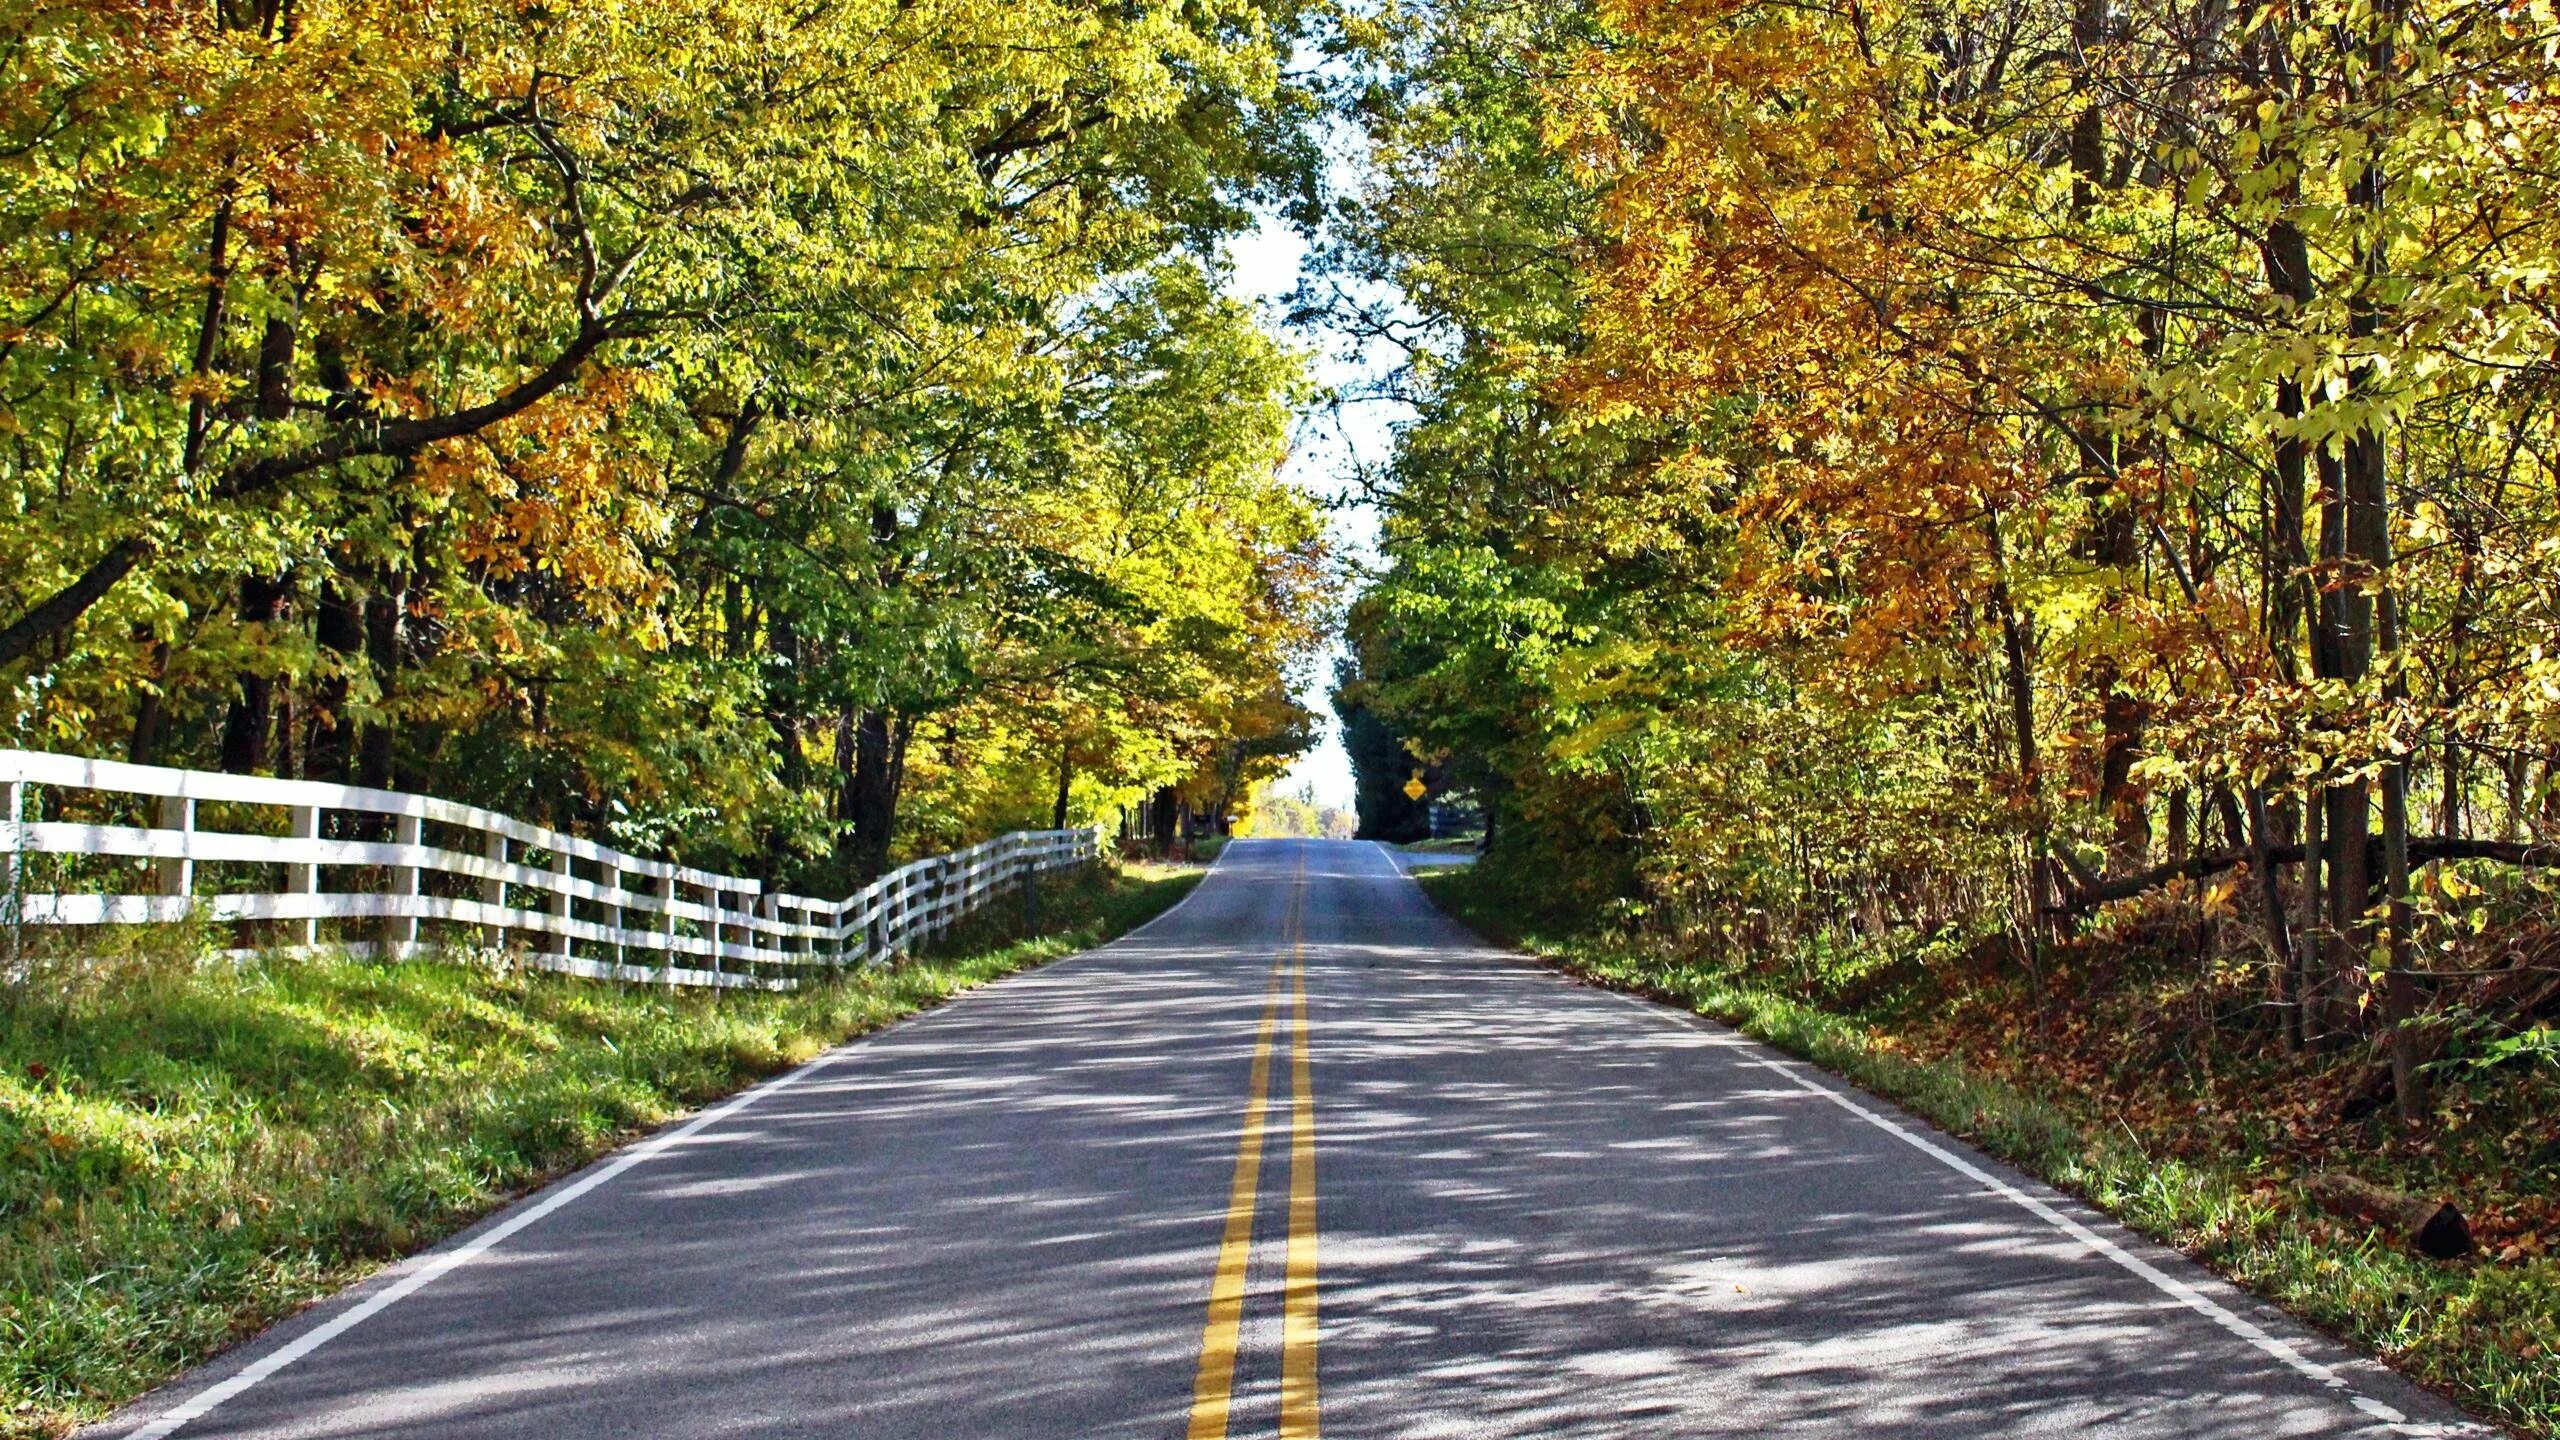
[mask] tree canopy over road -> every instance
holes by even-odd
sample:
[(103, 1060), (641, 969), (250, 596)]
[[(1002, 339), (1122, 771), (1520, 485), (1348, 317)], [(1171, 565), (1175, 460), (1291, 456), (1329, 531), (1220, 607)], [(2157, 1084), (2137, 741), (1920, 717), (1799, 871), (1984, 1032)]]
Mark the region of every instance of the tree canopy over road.
[(1372, 36), (1390, 60), (1367, 108), (1382, 163), (1337, 259), (1410, 297), (1414, 425), (1392, 464), (1387, 575), (1354, 618), (1361, 670), (1347, 694), (1489, 796), (1553, 873), (1754, 945), (1825, 933), (2000, 924), (2026, 964), (2093, 909), (2182, 885), (2209, 910), (2254, 912), (2252, 1022), (2310, 1044), (2363, 1032), (2389, 1037), (2412, 1113), (2432, 1041), (2408, 1021), (2444, 991), (2425, 972), (2506, 964), (2470, 940), (2490, 920), (2544, 907), (2560, 805), (2560, 441), (2554, 416), (2560, 27), (2545, 4), (1787, 4), (1444, 5)]
[(240, 0), (180, 5), (34, 0), (0, 24), (0, 661), (19, 744), (432, 790), (826, 885), (994, 829), (1079, 819), (1160, 786), (1223, 798), (1275, 769), (1308, 729), (1290, 683), (1326, 627), (1320, 518), (1278, 478), (1300, 363), (1215, 283), (1215, 245), (1262, 204), (1309, 203), (1311, 97), (1282, 71), (1301, 19), (1290, 5), (1226, 3), (1116, 9), (1065, 4)]
[[(1357, 112), (1377, 156), (1328, 253), (1346, 326), (1397, 348), (1391, 393), (1415, 411), (1382, 475), (1384, 573), (1354, 606), (1340, 708), (1400, 740), (1379, 752), (1485, 801), (1495, 838), (1472, 888), (1611, 925), (1647, 958), (1592, 964), (1672, 995), (1755, 994), (1841, 1012), (1886, 1077), (1912, 1052), (1982, 1065), (2140, 1147), (2143, 1174), (2189, 1163), (2274, 1206), (2288, 1177), (2346, 1166), (2502, 1216), (2492, 1250), (2527, 1279), (2424, 1280), (2433, 1292), (2264, 1278), (2546, 1426), (2554, 1393), (2551, 1104), (2559, 1097), (2560, 598), (2560, 20), (2546, 0), (1892, 0), (1810, 5), (1752, 0), (1449, 0), (1383, 13), (1360, 33), (1375, 63)], [(2165, 1227), (2268, 1278), (2279, 1243), (2197, 1217)]]

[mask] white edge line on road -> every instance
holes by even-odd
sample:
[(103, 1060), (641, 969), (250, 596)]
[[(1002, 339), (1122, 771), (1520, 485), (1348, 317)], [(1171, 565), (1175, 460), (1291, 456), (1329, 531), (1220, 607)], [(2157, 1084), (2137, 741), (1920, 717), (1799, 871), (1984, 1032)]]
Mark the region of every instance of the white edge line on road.
[(460, 1245), (420, 1256), (405, 1273), (360, 1303), (271, 1352), (127, 1436), (125, 1440), (161, 1440), (249, 1390), (396, 1303), (621, 1174), (763, 1098), (789, 1088), (847, 1053), (839, 1046), (792, 1071), (744, 1091), (673, 1130), (632, 1147), (578, 1179), (565, 1183)]
[[(1110, 949), (1145, 934), (1149, 930), (1173, 917), (1190, 904), (1206, 885), (1207, 880), (1224, 862), (1233, 845), (1232, 841), (1223, 847), (1204, 870), (1201, 881), (1164, 911), (1108, 942), (1079, 954), (1089, 955)], [(1053, 969), (1078, 956), (1069, 956), (1043, 969)]]
[[(2411, 1422), (2403, 1411), (2362, 1393), (2333, 1366), (2310, 1359), (2293, 1342), (2273, 1334), (2187, 1282), (2168, 1273), (2029, 1192), (2023, 1191), (1932, 1139), (1805, 1075), (1797, 1064), (1747, 1056), (1740, 1062), (1777, 1074), (1797, 1088), (1820, 1097), (2006, 1199), (2072, 1239), (2299, 1374), (2339, 1394), (2357, 1410), (2398, 1434), (2415, 1437), (2496, 1436), (2494, 1428), (2471, 1422), (2455, 1425)], [(1693, 1031), (1706, 1029), (1720, 1047), (1752, 1053), (1765, 1046), (1702, 1017), (1622, 992), (1593, 986), (1598, 992)]]
[[(2006, 1182), (1953, 1150), (1805, 1075), (1800, 1064), (1757, 1058), (1768, 1046), (1702, 1015), (1595, 984), (1574, 981), (1552, 966), (1522, 956), (1540, 972), (1621, 1002), (1692, 1033), (1706, 1033), (1717, 1047), (1743, 1052), (1742, 1062), (1777, 1074), (1799, 1089), (1818, 1096), (1923, 1153), (2024, 1210), (2297, 1373), (2343, 1396), (2353, 1407), (2397, 1434), (2415, 1437), (2493, 1437), (2501, 1432), (2475, 1421), (2451, 1425), (2413, 1422), (2399, 1409), (2360, 1392), (2336, 1367), (2311, 1360), (2291, 1341), (2275, 1335), (2189, 1283), (2170, 1274), (2036, 1196)], [(1410, 881), (1412, 873), (1399, 864), (1395, 868)]]
[[(162, 1440), (260, 1384), (383, 1311), (637, 1165), (768, 1096), (787, 1089), (852, 1052), (853, 1048), (900, 1026), (893, 1025), (845, 1040), (792, 1071), (751, 1087), (671, 1130), (627, 1149), (583, 1176), (541, 1193), (532, 1203), (452, 1249), (430, 1251), (385, 1273), (405, 1271), (363, 1301), (255, 1361), (126, 1436), (122, 1440)], [(1047, 971), (1135, 938), (1186, 907), (1206, 884), (1206, 871), (1201, 882), (1163, 912), (1109, 942), (1039, 968)], [(924, 1019), (990, 987), (981, 984), (907, 1019)], [(1207, 869), (1214, 871), (1227, 853), (1223, 850)]]

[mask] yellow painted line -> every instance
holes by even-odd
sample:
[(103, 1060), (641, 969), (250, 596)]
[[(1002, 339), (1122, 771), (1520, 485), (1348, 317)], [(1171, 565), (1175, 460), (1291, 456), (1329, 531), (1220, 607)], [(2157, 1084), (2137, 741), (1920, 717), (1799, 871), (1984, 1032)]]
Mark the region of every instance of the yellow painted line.
[(1247, 1107), (1203, 1338), (1186, 1440), (1225, 1440), (1259, 1182), (1271, 1055), (1282, 995), (1285, 960), (1273, 966), (1249, 1074)]
[(1260, 1184), (1261, 1156), (1268, 1124), (1270, 1070), (1283, 998), (1291, 1000), (1290, 1202), (1284, 1262), (1280, 1436), (1287, 1440), (1317, 1440), (1316, 1341), (1316, 1243), (1313, 1098), (1302, 920), (1305, 857), (1300, 853), (1283, 929), (1284, 949), (1272, 966), (1249, 1076), (1246, 1113), (1204, 1334), (1186, 1440), (1226, 1440)]
[(1319, 1429), (1317, 1370), (1318, 1334), (1318, 1232), (1316, 1206), (1315, 1121), (1303, 936), (1293, 945), (1293, 1094), (1289, 1216), (1285, 1266), (1279, 1435), (1282, 1440), (1317, 1440)]

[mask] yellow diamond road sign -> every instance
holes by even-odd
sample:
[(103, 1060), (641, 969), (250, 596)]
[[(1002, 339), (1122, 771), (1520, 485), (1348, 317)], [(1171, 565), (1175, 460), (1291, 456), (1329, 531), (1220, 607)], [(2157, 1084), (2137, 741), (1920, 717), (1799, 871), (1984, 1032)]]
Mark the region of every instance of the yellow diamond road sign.
[(1422, 780), (1418, 776), (1408, 780), (1403, 789), (1408, 798), (1418, 801), (1424, 797), (1427, 788)]

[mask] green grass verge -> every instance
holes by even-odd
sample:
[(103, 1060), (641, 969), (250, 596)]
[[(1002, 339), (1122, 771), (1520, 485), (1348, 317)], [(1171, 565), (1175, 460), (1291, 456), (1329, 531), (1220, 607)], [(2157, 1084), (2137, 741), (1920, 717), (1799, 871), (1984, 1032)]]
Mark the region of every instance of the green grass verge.
[(1690, 1009), (1819, 1065), (2112, 1214), (2482, 1414), (2535, 1437), (2560, 1437), (2560, 1264), (2547, 1256), (2511, 1264), (2430, 1262), (2364, 1229), (2342, 1228), (2321, 1216), (2291, 1185), (2257, 1172), (2244, 1155), (2218, 1165), (2163, 1155), (2132, 1132), (2075, 1113), (2074, 1097), (2039, 1095), (1950, 1059), (1905, 1054), (1890, 1031), (1780, 992), (1753, 976), (1630, 940), (1579, 932), (1555, 915), (1525, 910), (1493, 875), (1459, 868), (1425, 874), (1419, 880), (1444, 910), (1484, 935), (1589, 981)]
[(999, 901), (922, 958), (781, 995), (675, 993), (446, 962), (387, 966), (341, 958), (206, 967), (173, 936), (91, 966), (58, 966), (23, 992), (0, 991), (0, 1437), (57, 1437), (242, 1337), (680, 1114), (964, 989), (1096, 943), (1164, 911), (1198, 882), (1200, 871), (1145, 867), (1059, 879), (1046, 888), (1041, 935), (1025, 938), (1018, 906)]

